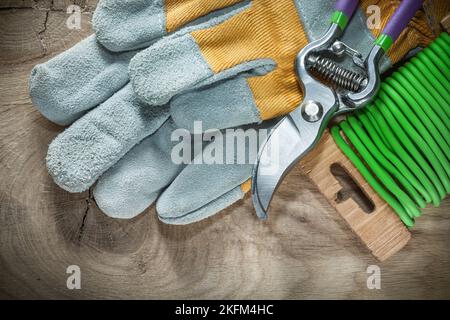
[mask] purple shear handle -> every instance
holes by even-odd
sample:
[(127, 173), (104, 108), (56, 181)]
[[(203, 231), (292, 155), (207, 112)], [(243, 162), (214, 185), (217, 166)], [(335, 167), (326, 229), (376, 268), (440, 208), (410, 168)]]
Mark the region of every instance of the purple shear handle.
[(358, 5), (359, 1), (357, 0), (338, 0), (335, 5), (335, 10), (343, 12), (347, 17), (349, 19), (351, 18), (355, 10)]
[(394, 42), (400, 34), (407, 26), (409, 22), (415, 14), (422, 6), (424, 0), (403, 0), (389, 21), (382, 33), (388, 35)]

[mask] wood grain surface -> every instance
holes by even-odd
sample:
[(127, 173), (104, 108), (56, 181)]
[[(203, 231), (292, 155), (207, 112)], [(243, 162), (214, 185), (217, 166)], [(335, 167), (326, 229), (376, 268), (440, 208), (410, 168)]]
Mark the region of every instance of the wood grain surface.
[[(73, 1), (82, 8), (82, 30), (69, 30), (66, 25), (68, 1), (0, 1), (0, 298), (62, 299), (117, 298), (171, 299), (176, 298), (198, 299), (205, 298), (291, 299), (338, 298), (364, 299), (381, 298), (450, 298), (450, 202), (447, 198), (440, 208), (427, 208), (412, 232), (412, 238), (403, 250), (381, 263), (375, 260), (349, 229), (344, 221), (297, 166), (283, 183), (274, 200), (268, 222), (256, 219), (249, 197), (210, 219), (189, 226), (168, 226), (158, 221), (153, 208), (133, 220), (123, 221), (108, 218), (97, 208), (90, 193), (70, 194), (57, 187), (46, 172), (45, 159), (48, 144), (63, 128), (46, 121), (32, 105), (28, 95), (27, 80), (33, 66), (68, 48), (91, 33), (90, 20), (95, 1)], [(68, 265), (78, 265), (81, 269), (81, 290), (68, 290), (66, 286)], [(381, 268), (381, 290), (367, 289), (367, 267), (374, 264)]]

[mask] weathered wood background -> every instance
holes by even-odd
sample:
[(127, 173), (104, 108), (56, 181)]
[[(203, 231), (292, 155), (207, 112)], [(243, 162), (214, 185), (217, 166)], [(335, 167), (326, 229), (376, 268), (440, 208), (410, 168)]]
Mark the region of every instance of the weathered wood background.
[[(279, 189), (268, 222), (259, 221), (254, 215), (250, 199), (246, 199), (208, 220), (188, 226), (168, 226), (159, 222), (153, 209), (130, 221), (121, 221), (108, 218), (99, 211), (89, 193), (70, 194), (58, 188), (47, 174), (44, 161), (48, 144), (62, 129), (43, 118), (33, 107), (28, 95), (27, 80), (33, 66), (68, 48), (91, 33), (90, 20), (96, 1), (73, 1), (82, 8), (82, 30), (69, 30), (66, 26), (68, 1), (6, 1), (0, 2), (0, 298), (149, 298), (263, 298), (286, 299), (309, 298), (450, 298), (450, 200), (445, 200), (441, 208), (427, 208), (412, 232), (413, 238), (403, 250), (384, 263), (377, 262), (358, 241), (341, 218), (302, 173), (299, 168), (294, 169)], [(66, 267), (77, 264), (81, 269), (81, 290), (67, 290), (66, 285)], [(381, 269), (381, 290), (369, 290), (366, 285), (368, 265), (377, 264)]]

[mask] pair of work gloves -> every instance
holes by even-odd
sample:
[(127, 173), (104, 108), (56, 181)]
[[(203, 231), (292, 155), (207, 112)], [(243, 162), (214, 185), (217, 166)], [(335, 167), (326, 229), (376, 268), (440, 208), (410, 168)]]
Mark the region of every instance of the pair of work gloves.
[[(328, 27), (334, 4), (334, 0), (255, 0), (251, 1), (227, 0), (101, 0), (93, 16), (95, 34), (45, 63), (37, 65), (32, 71), (29, 86), (33, 103), (46, 118), (60, 125), (70, 125), (48, 146), (47, 167), (56, 184), (70, 192), (82, 192), (94, 186), (93, 194), (100, 209), (109, 216), (117, 218), (133, 218), (156, 202), (156, 211), (163, 222), (174, 224), (191, 223), (215, 214), (243, 197), (249, 190), (254, 156), (244, 164), (209, 164), (193, 161), (187, 164), (175, 163), (172, 158), (173, 147), (180, 141), (173, 141), (172, 133), (179, 128), (194, 131), (194, 121), (201, 121), (202, 130), (222, 130), (226, 140), (227, 128), (271, 128), (272, 122), (266, 121), (293, 111), (302, 102), (302, 93), (297, 82), (294, 65), (296, 55), (308, 42), (321, 36)], [(362, 1), (342, 40), (365, 55), (370, 49), (374, 40), (394, 10), (393, 1)], [(422, 11), (413, 21), (393, 49), (394, 53), (382, 63), (385, 71), (412, 48), (427, 44), (433, 37)], [(374, 2), (381, 7), (381, 24), (378, 29), (369, 30), (366, 23), (365, 9)], [(206, 143), (194, 157), (211, 153), (211, 143)]]

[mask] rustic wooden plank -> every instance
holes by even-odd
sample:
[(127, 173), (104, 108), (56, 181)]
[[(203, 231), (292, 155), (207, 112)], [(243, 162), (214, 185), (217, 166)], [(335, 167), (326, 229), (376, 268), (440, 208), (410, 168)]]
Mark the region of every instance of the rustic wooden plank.
[[(87, 22), (81, 31), (59, 32), (54, 28), (55, 35), (48, 37), (49, 27), (42, 35), (47, 40), (48, 52), (37, 51), (40, 45), (33, 36), (11, 29), (19, 42), (28, 37), (31, 49), (12, 50), (14, 43), (12, 35), (7, 42), (0, 42), (0, 298), (260, 298), (450, 298), (450, 202), (447, 198), (440, 208), (427, 208), (412, 232), (413, 238), (404, 249), (383, 263), (375, 260), (351, 232), (347, 225), (297, 166), (282, 184), (273, 201), (271, 213), (267, 221), (256, 220), (249, 197), (212, 218), (189, 226), (168, 226), (159, 222), (153, 209), (130, 221), (121, 221), (108, 218), (99, 211), (89, 193), (70, 194), (58, 188), (47, 174), (44, 160), (48, 143), (63, 129), (47, 121), (33, 107), (27, 93), (28, 76), (33, 66), (75, 43), (90, 33)], [(66, 289), (66, 268), (73, 264), (80, 266), (82, 274), (82, 290)], [(373, 264), (379, 265), (382, 273), (382, 290), (368, 290), (366, 268)], [(3, 11), (21, 18), (19, 9), (14, 12)], [(25, 33), (35, 31), (23, 28)], [(46, 11), (35, 9), (42, 15)]]
[(69, 29), (66, 25), (67, 19), (71, 16), (67, 12), (67, 6), (71, 1), (62, 0), (60, 1), (33, 1), (31, 4), (27, 1), (19, 1), (16, 6), (13, 1), (9, 1), (8, 6), (4, 5), (0, 11), (0, 42), (2, 50), (0, 57), (0, 63), (20, 63), (31, 59), (35, 59), (58, 52), (68, 48), (85, 37), (92, 32), (90, 22), (96, 1), (75, 1), (74, 3), (80, 6), (81, 14), (81, 29)]

